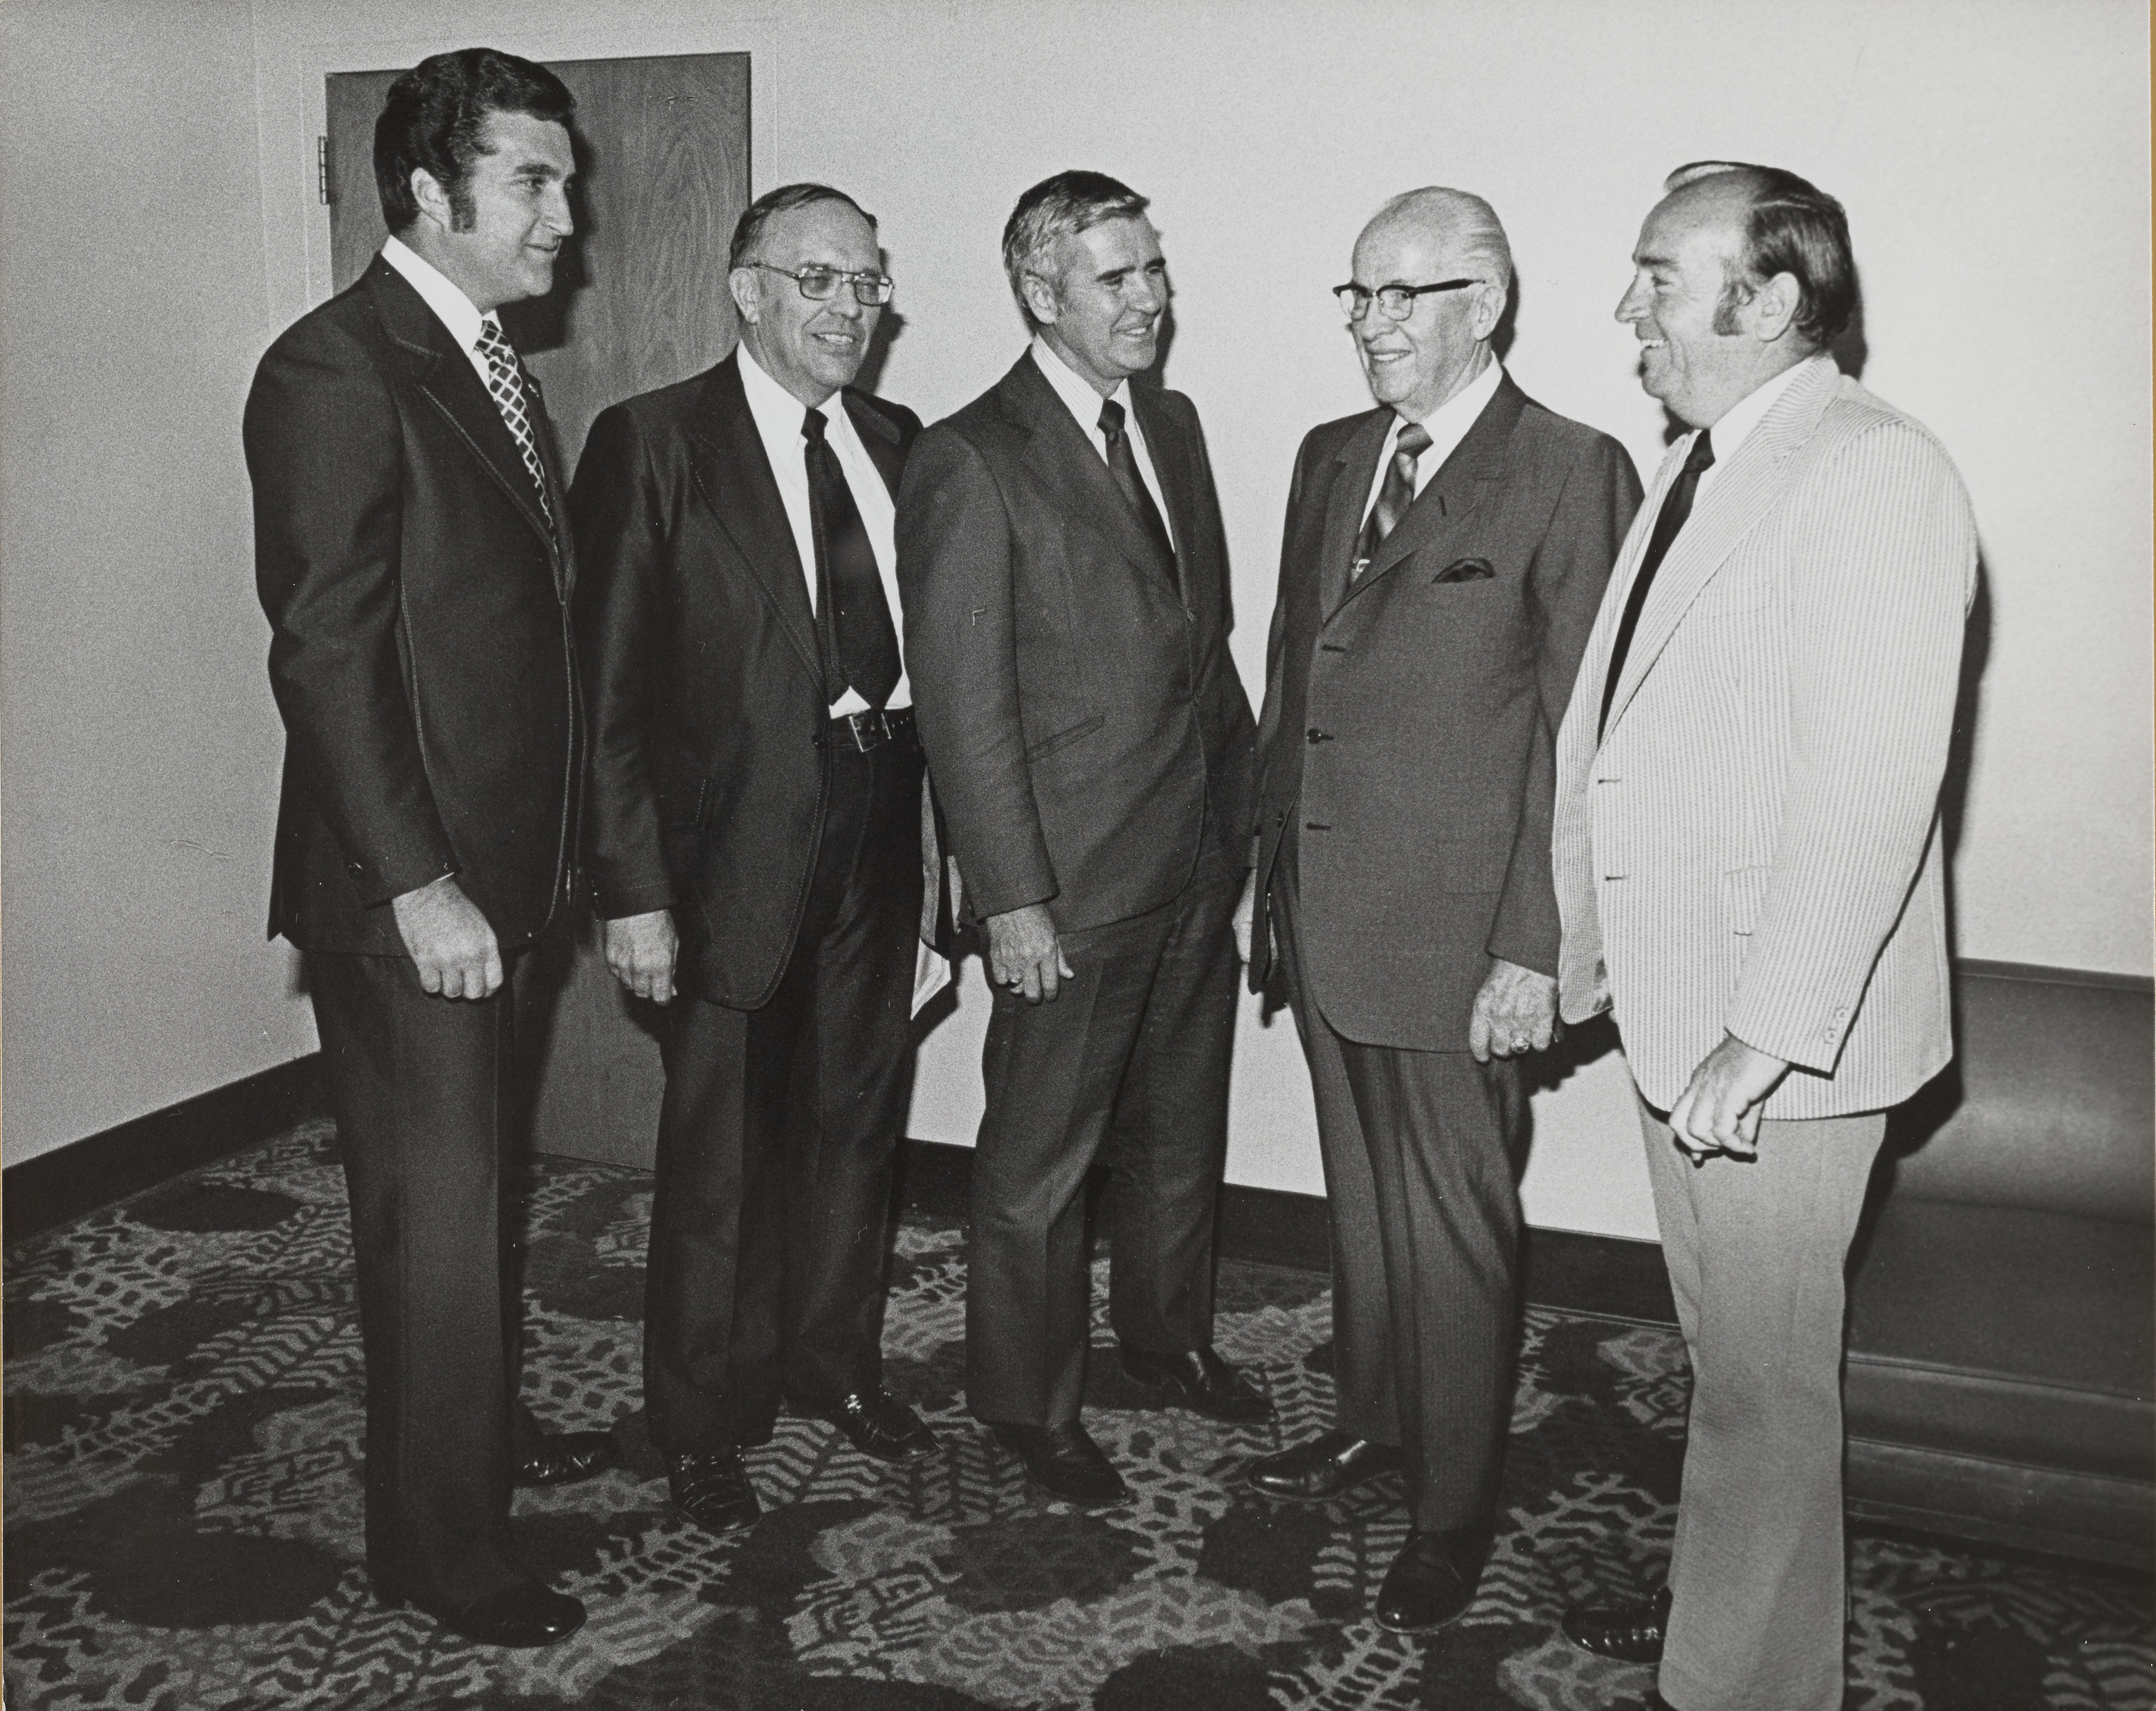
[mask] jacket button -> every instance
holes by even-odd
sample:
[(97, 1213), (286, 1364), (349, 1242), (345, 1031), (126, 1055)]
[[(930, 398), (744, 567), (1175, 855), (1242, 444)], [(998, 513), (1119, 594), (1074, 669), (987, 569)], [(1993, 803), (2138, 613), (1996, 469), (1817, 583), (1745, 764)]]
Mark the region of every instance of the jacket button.
[(1276, 812), (1275, 820), (1276, 827), (1284, 827), (1286, 820), (1285, 812)]
[(1330, 740), (1330, 733), (1327, 733), (1317, 727), (1312, 727), (1306, 731), (1306, 741), (1309, 745), (1315, 746), (1323, 741)]
[(355, 878), (363, 878), (367, 871), (364, 864), (357, 861), (346, 862), (347, 872)]

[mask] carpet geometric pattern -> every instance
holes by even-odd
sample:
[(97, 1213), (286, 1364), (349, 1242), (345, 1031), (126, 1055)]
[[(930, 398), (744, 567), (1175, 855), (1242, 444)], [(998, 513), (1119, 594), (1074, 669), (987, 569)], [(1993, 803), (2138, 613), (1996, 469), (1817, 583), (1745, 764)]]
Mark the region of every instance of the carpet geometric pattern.
[[(788, 1416), (748, 1463), (767, 1513), (752, 1532), (712, 1539), (675, 1514), (638, 1410), (642, 1267), (650, 1178), (619, 1167), (542, 1159), (531, 1195), (526, 1398), (557, 1429), (613, 1428), (625, 1464), (583, 1484), (517, 1494), (513, 1537), (526, 1563), (589, 1606), (586, 1627), (552, 1649), (491, 1651), (372, 1601), (360, 1567), (362, 1377), (344, 1194), (331, 1126), (316, 1123), (19, 1246), (6, 1272), (6, 1689), (15, 1710), (579, 1707), (589, 1711), (1152, 1711), (1588, 1710), (1644, 1693), (1650, 1673), (1578, 1652), (1557, 1631), (1561, 1609), (1582, 1595), (1656, 1585), (1673, 1520), (1687, 1382), (1679, 1341), (1669, 1329), (1537, 1309), (1529, 1312), (1497, 1544), (1473, 1606), (1455, 1626), (1419, 1642), (1377, 1630), (1368, 1606), (1405, 1529), (1397, 1486), (1385, 1482), (1324, 1508), (1271, 1507), (1234, 1487), (1237, 1464), (1330, 1424), (1328, 1296), (1322, 1277), (1235, 1261), (1221, 1266), (1216, 1344), (1265, 1389), (1277, 1421), (1240, 1428), (1142, 1406), (1097, 1324), (1086, 1422), (1133, 1485), (1131, 1504), (1091, 1514), (1038, 1501), (963, 1408), (963, 1236), (957, 1226), (915, 1218), (897, 1233), (886, 1328), (886, 1381), (940, 1432), (943, 1452), (901, 1469), (867, 1460), (824, 1422)], [(2148, 1707), (2156, 1701), (2156, 1624), (2143, 1579), (1933, 1541), (1859, 1533), (1853, 1541), (1850, 1706), (1856, 1711)]]

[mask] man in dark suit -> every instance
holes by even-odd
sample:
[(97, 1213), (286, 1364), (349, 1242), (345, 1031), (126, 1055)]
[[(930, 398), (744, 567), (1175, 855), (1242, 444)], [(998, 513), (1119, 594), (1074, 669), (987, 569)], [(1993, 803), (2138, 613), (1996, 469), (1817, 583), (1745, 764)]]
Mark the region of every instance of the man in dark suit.
[(1407, 1479), (1412, 1529), (1376, 1601), (1378, 1624), (1400, 1632), (1440, 1626), (1468, 1606), (1490, 1543), (1515, 1358), (1519, 1209), (1514, 1170), (1526, 1112), (1517, 1057), (1553, 1038), (1558, 927), (1549, 862), (1553, 742), (1607, 577), (1641, 491), (1629, 457), (1614, 441), (1533, 403), (1505, 373), (1491, 348), (1512, 279), (1508, 244), (1493, 211), (1479, 197), (1432, 188), (1394, 198), (1362, 232), (1340, 296), (1378, 408), (1312, 429), (1293, 474), (1260, 729), (1251, 984), (1263, 984), (1278, 945), (1314, 1085), (1332, 1227), (1337, 1428), (1252, 1464), (1251, 1485), (1279, 1498), (1317, 1502), (1394, 1468)]
[(1152, 365), (1168, 295), (1164, 261), (1142, 197), (1099, 173), (1066, 171), (1024, 193), (1004, 233), (1005, 270), (1035, 335), (1031, 349), (983, 397), (923, 434), (908, 465), (897, 524), (908, 649), (923, 737), (970, 916), (985, 924), (994, 998), (983, 1062), (988, 1100), (974, 1159), (968, 1311), (968, 1400), (1049, 1493), (1081, 1503), (1114, 1503), (1127, 1495), (1119, 1474), (1080, 1424), (1089, 1314), (1083, 1186), (1113, 1121), (1111, 1313), (1127, 1373), (1163, 1399), (1227, 1421), (1264, 1419), (1269, 1406), (1211, 1348), (1213, 1225), (1223, 1163), (1235, 967), (1229, 922), (1245, 856), (1252, 720), (1229, 654), (1226, 556), (1211, 473), (1195, 411), (1183, 396), (1129, 385)]
[(471, 1638), (509, 1647), (552, 1643), (582, 1623), (583, 1607), (518, 1568), (506, 1549), (511, 1485), (581, 1478), (612, 1460), (603, 1433), (545, 1437), (516, 1400), (521, 1313), (505, 1154), (531, 946), (571, 909), (583, 753), (578, 691), (566, 613), (573, 568), (537, 393), (500, 329), (495, 307), (550, 290), (557, 254), (569, 234), (570, 94), (545, 68), (490, 49), (434, 56), (393, 85), (375, 132), (376, 177), (391, 238), (355, 285), (290, 327), (263, 357), (247, 404), (244, 438), (254, 486), (258, 588), (273, 629), (270, 676), (288, 735), (270, 926), (300, 948), (322, 1042), (351, 1200), (367, 1372), (366, 1566), (378, 1594), (408, 1600)]
[(911, 999), (923, 891), (921, 762), (899, 642), (892, 516), (900, 471), (920, 424), (911, 412), (850, 389), (892, 282), (881, 270), (875, 222), (841, 191), (798, 183), (766, 193), (742, 214), (731, 244), (729, 283), (743, 323), (738, 350), (708, 373), (614, 405), (594, 423), (571, 496), (583, 564), (578, 632), (594, 703), (589, 871), (610, 965), (632, 993), (673, 1005), (648, 1267), (644, 1383), (650, 1426), (680, 1508), (714, 1532), (749, 1524), (759, 1511), (739, 1450), (769, 1440), (782, 1396), (834, 1421), (859, 1449), (890, 1462), (930, 1453), (933, 1435), (881, 1385), (880, 1344), (888, 1203), (910, 1082)]

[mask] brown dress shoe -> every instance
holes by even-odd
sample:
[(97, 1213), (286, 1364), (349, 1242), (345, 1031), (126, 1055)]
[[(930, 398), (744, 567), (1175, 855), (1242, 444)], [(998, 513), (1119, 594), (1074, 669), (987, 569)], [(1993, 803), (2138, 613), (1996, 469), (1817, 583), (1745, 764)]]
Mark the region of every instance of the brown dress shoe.
[(1125, 1502), (1131, 1493), (1116, 1467), (1076, 1421), (1045, 1425), (989, 1423), (995, 1436), (1020, 1457), (1029, 1481), (1048, 1496), (1086, 1508), (1102, 1508)]
[(1596, 1654), (1641, 1665), (1660, 1661), (1672, 1599), (1666, 1585), (1645, 1602), (1578, 1607), (1567, 1612), (1563, 1620), (1563, 1631), (1572, 1643)]
[(851, 1393), (834, 1405), (811, 1406), (808, 1410), (837, 1425), (850, 1441), (865, 1454), (886, 1462), (904, 1462), (932, 1455), (938, 1447), (938, 1440), (912, 1410), (880, 1387), (872, 1391)]
[(1380, 1586), (1373, 1610), (1377, 1626), (1391, 1632), (1414, 1633), (1436, 1628), (1457, 1619), (1472, 1603), (1491, 1535), (1486, 1527), (1439, 1532), (1411, 1531)]
[(1268, 1498), (1311, 1503), (1326, 1502), (1357, 1486), (1402, 1468), (1404, 1457), (1399, 1448), (1361, 1439), (1337, 1429), (1286, 1450), (1255, 1459), (1245, 1465), (1242, 1477), (1250, 1487)]
[(1220, 1358), (1209, 1344), (1194, 1350), (1164, 1354), (1151, 1354), (1122, 1344), (1120, 1354), (1123, 1371), (1133, 1382), (1161, 1393), (1161, 1405), (1178, 1405), (1230, 1425), (1255, 1423), (1272, 1418), (1272, 1406), (1242, 1374)]
[(536, 1450), (520, 1458), (514, 1470), (514, 1484), (526, 1487), (562, 1485), (584, 1479), (614, 1465), (619, 1458), (611, 1435), (603, 1431), (551, 1434), (542, 1439)]

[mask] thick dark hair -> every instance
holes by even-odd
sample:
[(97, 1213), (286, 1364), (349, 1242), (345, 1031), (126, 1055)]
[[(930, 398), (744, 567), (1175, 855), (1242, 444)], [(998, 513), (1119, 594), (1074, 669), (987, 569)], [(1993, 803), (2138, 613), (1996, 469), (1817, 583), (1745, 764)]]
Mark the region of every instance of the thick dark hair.
[(410, 186), (413, 172), (424, 167), (443, 186), (460, 227), (472, 218), (468, 178), (474, 162), (487, 152), (482, 143), (485, 121), (491, 112), (520, 112), (550, 122), (566, 123), (576, 104), (569, 90), (552, 72), (534, 62), (489, 48), (472, 48), (429, 56), (391, 85), (375, 128), (372, 158), (384, 221), (393, 234), (408, 230), (420, 213)]
[(1045, 275), (1048, 254), (1062, 238), (1081, 233), (1112, 218), (1141, 217), (1149, 205), (1149, 200), (1106, 174), (1070, 168), (1035, 184), (1021, 195), (1004, 228), (1001, 243), (1004, 263), (1011, 289), (1029, 324), (1034, 320), (1024, 298), (1021, 280), (1027, 272)]
[(1793, 329), (1815, 349), (1825, 347), (1849, 326), (1858, 301), (1857, 276), (1845, 213), (1840, 203), (1797, 174), (1784, 169), (1742, 162), (1710, 161), (1689, 163), (1670, 174), (1664, 188), (1672, 193), (1707, 178), (1733, 175), (1750, 199), (1737, 275), (1727, 280), (1714, 324), (1717, 332), (1734, 332), (1733, 310), (1772, 276), (1786, 272), (1795, 280), (1800, 297)]
[(751, 203), (740, 216), (732, 237), (727, 261), (729, 272), (751, 260), (751, 253), (771, 218), (781, 213), (824, 202), (838, 202), (853, 208), (875, 230), (878, 226), (877, 219), (846, 193), (833, 187), (818, 182), (804, 182), (782, 186), (767, 192)]

